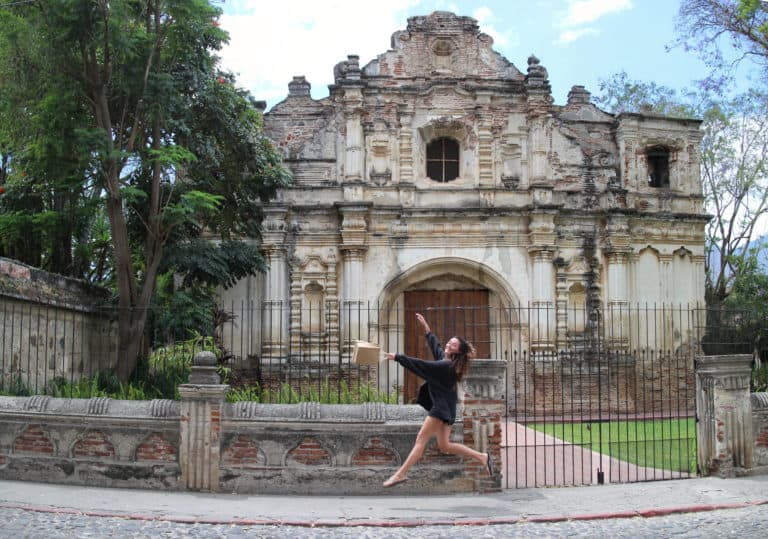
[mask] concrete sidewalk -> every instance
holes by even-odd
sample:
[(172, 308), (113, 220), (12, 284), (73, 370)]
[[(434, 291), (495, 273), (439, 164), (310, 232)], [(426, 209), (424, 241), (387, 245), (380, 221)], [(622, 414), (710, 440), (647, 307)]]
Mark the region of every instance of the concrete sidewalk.
[(257, 524), (308, 526), (409, 526), (451, 524), (476, 525), (590, 519), (648, 517), (668, 514), (765, 505), (768, 512), (768, 476), (730, 479), (708, 478), (594, 486), (508, 490), (494, 494), (444, 496), (398, 496), (396, 486), (390, 496), (331, 497), (327, 496), (259, 496), (98, 488), (11, 481), (0, 481), (0, 507), (39, 511), (179, 522), (252, 525)]

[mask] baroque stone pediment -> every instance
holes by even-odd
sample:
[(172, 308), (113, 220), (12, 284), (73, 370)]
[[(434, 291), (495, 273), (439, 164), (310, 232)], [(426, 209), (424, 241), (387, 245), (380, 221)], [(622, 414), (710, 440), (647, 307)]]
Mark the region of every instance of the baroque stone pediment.
[(380, 55), (363, 69), (366, 74), (376, 76), (392, 76), (400, 78), (427, 77), (444, 77), (448, 78), (469, 76), (482, 78), (524, 80), (524, 75), (514, 65), (492, 49), (493, 39), (480, 31), (476, 20), (470, 17), (456, 15), (449, 12), (437, 11), (427, 16), (418, 16), (409, 18), (406, 30), (395, 32), (391, 38), (392, 50)]

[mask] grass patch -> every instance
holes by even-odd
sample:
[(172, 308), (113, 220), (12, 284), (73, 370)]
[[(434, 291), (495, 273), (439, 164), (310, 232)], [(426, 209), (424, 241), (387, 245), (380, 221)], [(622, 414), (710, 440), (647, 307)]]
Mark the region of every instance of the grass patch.
[(573, 423), (540, 423), (527, 425), (528, 427), (593, 451), (641, 466), (690, 473), (696, 473), (696, 426), (694, 418), (675, 419)]

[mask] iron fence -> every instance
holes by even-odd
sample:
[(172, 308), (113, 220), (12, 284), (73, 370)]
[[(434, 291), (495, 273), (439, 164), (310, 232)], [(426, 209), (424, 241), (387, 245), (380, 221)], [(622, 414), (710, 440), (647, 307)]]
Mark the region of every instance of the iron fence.
[(109, 396), (129, 399), (176, 398), (178, 385), (187, 381), (192, 357), (201, 349), (215, 352), (219, 360), (220, 375), (232, 386), (228, 399), (284, 403), (311, 401), (330, 403), (368, 402), (411, 403), (419, 382), (380, 354), (379, 361), (363, 365), (352, 361), (358, 340), (376, 344), (384, 351), (399, 351), (427, 359), (430, 355), (415, 320), (415, 312), (423, 312), (434, 330), (443, 340), (459, 334), (474, 343), (479, 357), (503, 360), (506, 365), (504, 414), (501, 433), (503, 482), (508, 488), (654, 480), (689, 477), (696, 474), (695, 358), (701, 354), (760, 352), (753, 329), (761, 325), (748, 313), (687, 306), (610, 304), (577, 309), (548, 304), (511, 308), (492, 306), (440, 306), (349, 302), (234, 304), (217, 307), (206, 322), (184, 332), (163, 331), (158, 321), (168, 319), (168, 313), (151, 313), (143, 357), (130, 383), (121, 383), (111, 374), (118, 362), (116, 312), (109, 308), (66, 311), (19, 302), (0, 304), (3, 327), (0, 336), (0, 392), (7, 394), (46, 394), (69, 397)]
[[(717, 317), (699, 306), (639, 305), (603, 305), (595, 309), (561, 309), (552, 304), (510, 308), (489, 306), (418, 308), (439, 325), (435, 332), (446, 341), (453, 334), (465, 336), (477, 347), (478, 356), (504, 360), (508, 363), (509, 410), (535, 419), (544, 405), (559, 406), (566, 415), (584, 407), (587, 392), (596, 390), (594, 379), (605, 380), (606, 387), (622, 396), (610, 409), (612, 414), (642, 402), (642, 409), (664, 410), (676, 407), (668, 403), (676, 387), (690, 387), (693, 360), (698, 353), (752, 352), (755, 344), (738, 327), (739, 313), (718, 311)], [(405, 374), (393, 364), (357, 365), (351, 361), (357, 340), (377, 343), (383, 351), (402, 351), (425, 358), (428, 353), (414, 323), (416, 309), (399, 303), (323, 302), (305, 304), (244, 302), (218, 307), (215, 324), (189, 329), (186, 335), (150, 332), (134, 382), (145, 384), (145, 397), (173, 396), (175, 386), (184, 381), (194, 352), (204, 349), (216, 351), (222, 374), (243, 398), (257, 398), (268, 402), (322, 399), (327, 402), (349, 402), (359, 398), (408, 403), (410, 396)], [(0, 337), (0, 392), (35, 394), (77, 391), (79, 397), (121, 386), (109, 376), (119, 361), (115, 312), (108, 308), (64, 312), (27, 303), (0, 303), (3, 328)], [(558, 392), (547, 386), (547, 380), (564, 380), (566, 385)], [(655, 387), (661, 376), (668, 382), (669, 389)], [(589, 394), (593, 402), (603, 402), (606, 397)], [(648, 379), (651, 389), (639, 383)]]

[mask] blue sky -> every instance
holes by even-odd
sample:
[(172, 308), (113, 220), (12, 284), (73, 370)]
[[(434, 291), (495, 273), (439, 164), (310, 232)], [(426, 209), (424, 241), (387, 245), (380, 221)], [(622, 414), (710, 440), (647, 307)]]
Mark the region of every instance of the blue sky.
[(408, 17), (443, 10), (477, 18), (481, 30), (494, 38), (494, 48), (525, 73), (528, 55), (535, 54), (548, 70), (555, 104), (563, 104), (571, 87), (579, 83), (594, 94), (598, 93), (600, 80), (624, 69), (634, 79), (650, 81), (681, 90), (707, 75), (706, 67), (696, 56), (673, 46), (675, 38), (675, 19), (679, 4), (677, 0), (488, 0), (481, 1), (393, 0), (374, 2), (355, 0), (285, 0), (281, 2), (258, 0), (219, 0), (219, 4), (224, 10), (220, 25), (231, 34), (231, 43), (221, 53), (223, 66), (237, 74), (240, 85), (249, 89), (256, 98), (266, 100), (269, 108), (286, 97), (288, 84), (294, 75), (304, 75), (312, 85), (312, 95), (316, 98), (328, 96), (327, 86), (333, 82), (333, 66), (351, 54), (358, 54), (362, 66), (390, 48), (390, 34), (406, 27)]

